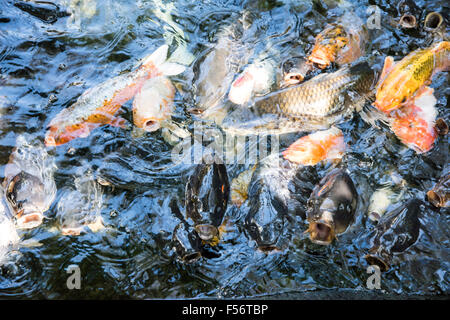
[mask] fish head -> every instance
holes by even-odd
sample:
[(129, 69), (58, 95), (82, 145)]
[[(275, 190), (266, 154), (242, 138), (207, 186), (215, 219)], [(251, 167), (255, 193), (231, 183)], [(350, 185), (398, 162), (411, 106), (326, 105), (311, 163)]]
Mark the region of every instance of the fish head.
[(133, 101), (133, 121), (136, 126), (145, 130), (145, 131), (152, 132), (156, 131), (161, 128), (162, 121), (170, 119), (173, 109), (173, 101), (175, 93), (175, 89), (171, 83), (170, 80), (164, 77), (158, 77), (158, 78), (147, 81), (136, 95)]
[(181, 223), (175, 227), (172, 238), (174, 248), (180, 260), (186, 263), (192, 263), (196, 261), (201, 258), (201, 240), (197, 234), (197, 233), (192, 230), (184, 224)]
[(350, 39), (348, 34), (343, 26), (335, 24), (327, 28), (316, 37), (315, 45), (308, 59), (310, 62), (316, 64), (319, 68), (323, 69), (330, 65), (336, 58), (339, 53), (344, 47), (348, 45)]
[(209, 224), (199, 224), (194, 227), (196, 232), (203, 241), (210, 242), (216, 242), (219, 238), (219, 231), (217, 227), (213, 225)]
[(385, 272), (389, 270), (390, 266), (390, 262), (392, 258), (390, 254), (386, 251), (382, 249), (380, 249), (373, 253), (368, 254), (364, 256), (365, 261), (366, 260), (369, 265), (374, 266), (374, 265), (379, 267), (381, 272)]
[(413, 244), (418, 238), (420, 230), (420, 225), (419, 214), (424, 208), (424, 204), (420, 199), (412, 198), (402, 205), (382, 216), (374, 230), (375, 234), (371, 239), (372, 246), (365, 258), (370, 265), (378, 265), (383, 272), (389, 268), (390, 261), (394, 253), (399, 253), (404, 251)]
[(198, 165), (188, 180), (185, 191), (185, 199), (186, 217), (192, 219), (195, 231), (202, 241), (211, 244), (217, 244), (220, 238), (219, 227), (223, 220), (227, 207), (230, 191), (227, 172), (224, 164), (219, 164), (215, 163), (209, 164), (203, 163)]
[(6, 198), (8, 203), (11, 207), (15, 216), (17, 225), (20, 228), (29, 229), (39, 226), (42, 222), (44, 217), (44, 213), (48, 208), (48, 201), (43, 182), (37, 177), (22, 171), (11, 179), (7, 185), (6, 192)]
[(260, 197), (259, 205), (254, 205), (254, 201), (250, 204), (251, 208), (244, 221), (244, 227), (251, 239), (255, 241), (260, 251), (268, 253), (267, 252), (275, 251), (280, 249), (280, 242), (282, 239), (286, 229), (286, 225), (287, 221), (285, 216), (287, 209), (276, 196), (271, 199), (267, 199), (267, 194), (261, 194)]
[(297, 84), (303, 81), (307, 74), (313, 69), (313, 65), (304, 57), (292, 57), (284, 62), (282, 66), (283, 72), (283, 78), (282, 82), (281, 87), (285, 87)]
[(310, 233), (310, 239), (319, 244), (327, 244), (331, 243), (337, 234), (343, 233), (354, 219), (354, 215), (356, 210), (358, 194), (355, 187), (351, 179), (345, 171), (341, 169), (334, 169), (322, 179), (320, 183), (314, 189), (308, 201), (308, 206), (307, 215), (309, 223), (309, 227), (307, 231)]
[(255, 83), (255, 79), (251, 69), (248, 68), (232, 82), (229, 92), (228, 97), (230, 101), (236, 104), (240, 105), (244, 104), (250, 100), (254, 87)]

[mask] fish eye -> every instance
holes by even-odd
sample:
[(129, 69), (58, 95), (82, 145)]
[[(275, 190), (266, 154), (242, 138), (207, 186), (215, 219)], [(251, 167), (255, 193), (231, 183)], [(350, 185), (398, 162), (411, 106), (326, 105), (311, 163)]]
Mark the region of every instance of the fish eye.
[(274, 228), (275, 226), (275, 230), (279, 231), (282, 230), (283, 226), (281, 222), (277, 222), (276, 224), (275, 222)]

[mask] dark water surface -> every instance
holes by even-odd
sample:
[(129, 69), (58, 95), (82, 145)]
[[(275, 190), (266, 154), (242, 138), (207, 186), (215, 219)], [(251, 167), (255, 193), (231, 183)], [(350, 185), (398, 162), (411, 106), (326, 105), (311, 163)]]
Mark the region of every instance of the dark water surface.
[[(350, 149), (343, 160), (360, 194), (356, 223), (327, 248), (313, 245), (303, 233), (307, 223), (299, 220), (291, 232), (288, 248), (281, 252), (266, 255), (258, 251), (244, 233), (239, 210), (229, 204), (226, 215), (231, 223), (218, 248), (219, 256), (188, 265), (179, 262), (171, 246), (172, 231), (179, 221), (168, 205), (174, 200), (183, 206), (185, 183), (194, 165), (171, 165), (171, 146), (159, 131), (139, 137), (133, 135), (131, 126), (127, 129), (105, 126), (94, 130), (89, 136), (49, 150), (57, 166), (55, 176), (58, 192), (43, 224), (36, 229), (18, 232), (22, 239), (32, 239), (40, 245), (19, 246), (0, 269), (0, 297), (49, 298), (130, 298), (239, 297), (260, 296), (325, 289), (366, 290), (367, 264), (362, 257), (368, 245), (366, 235), (372, 224), (366, 215), (370, 195), (394, 176), (404, 179), (405, 192), (403, 201), (414, 196), (424, 200), (426, 192), (436, 183), (448, 161), (448, 136), (440, 137), (432, 151), (419, 155), (402, 145), (387, 127), (373, 128), (357, 116), (340, 126)], [(334, 6), (332, 1), (249, 1), (212, 1), (60, 0), (58, 10), (47, 4), (53, 13), (42, 16), (28, 13), (13, 4), (18, 1), (0, 0), (0, 145), (1, 175), (18, 135), (26, 132), (43, 141), (47, 125), (56, 114), (71, 104), (87, 89), (132, 68), (143, 56), (167, 42), (172, 53), (179, 44), (193, 54), (194, 59), (185, 73), (171, 78), (179, 90), (175, 98), (176, 110), (174, 119), (192, 129), (194, 120), (186, 110), (196, 107), (196, 89), (193, 85), (206, 54), (212, 50), (220, 28), (236, 22), (246, 9), (252, 14), (255, 36), (247, 39), (248, 46), (260, 51), (270, 44), (272, 58), (280, 63), (291, 56), (305, 54), (311, 49), (315, 35), (345, 9)], [(391, 269), (382, 275), (381, 286), (384, 293), (411, 295), (448, 295), (450, 291), (450, 235), (448, 211), (427, 208), (421, 218), (422, 227), (418, 241), (404, 254), (395, 258)], [(55, 218), (59, 202), (79, 173), (91, 172), (94, 177), (108, 180), (112, 186), (100, 186), (101, 214), (106, 228), (97, 232), (88, 232), (77, 237), (61, 235)], [(365, 58), (378, 71), (386, 55), (399, 59), (411, 51), (431, 44), (433, 37), (420, 30), (401, 30), (394, 25), (393, 19), (398, 17), (395, 1), (349, 1), (361, 18), (367, 19), (367, 7), (376, 4), (381, 11), (381, 28), (370, 30), (371, 40)], [(448, 110), (449, 82), (448, 73), (439, 73), (432, 79), (440, 118), (450, 121)], [(81, 290), (68, 290), (66, 268), (72, 264), (79, 265), (81, 272)], [(448, 1), (416, 1), (423, 10), (420, 22), (428, 11), (448, 11)], [(132, 123), (131, 100), (122, 107), (122, 116)], [(319, 165), (312, 169), (319, 180), (330, 168)], [(243, 170), (230, 166), (228, 173), (230, 180)]]

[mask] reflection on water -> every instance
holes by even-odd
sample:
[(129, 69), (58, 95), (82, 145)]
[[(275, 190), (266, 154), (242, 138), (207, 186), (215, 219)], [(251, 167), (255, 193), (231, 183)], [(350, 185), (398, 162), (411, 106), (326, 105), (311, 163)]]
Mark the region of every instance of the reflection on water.
[[(402, 201), (415, 197), (425, 200), (425, 193), (436, 184), (448, 159), (448, 136), (440, 137), (432, 152), (420, 155), (402, 145), (387, 127), (373, 128), (356, 115), (351, 120), (340, 125), (349, 148), (343, 160), (359, 193), (356, 221), (334, 244), (324, 247), (311, 243), (304, 233), (308, 224), (297, 216), (288, 225), (289, 241), (283, 250), (266, 254), (257, 249), (256, 243), (249, 239), (244, 226), (245, 210), (228, 204), (226, 230), (215, 250), (220, 254), (189, 264), (180, 263), (172, 247), (172, 231), (181, 221), (170, 205), (174, 202), (184, 214), (184, 185), (196, 166), (171, 162), (172, 145), (166, 133), (159, 131), (135, 137), (131, 126), (124, 129), (108, 126), (96, 129), (88, 136), (48, 150), (57, 167), (54, 176), (57, 188), (56, 197), (41, 226), (30, 230), (19, 230), (20, 243), (9, 247), (0, 270), (0, 297), (95, 298), (237, 297), (334, 288), (365, 290), (368, 275), (363, 257), (370, 245), (368, 231), (375, 226), (366, 214), (373, 192), (387, 185), (397, 185), (393, 178), (402, 180)], [(397, 60), (416, 48), (428, 46), (433, 39), (420, 29), (399, 29), (393, 22), (398, 16), (395, 1), (329, 1), (198, 1), (179, 0), (172, 2), (135, 0), (107, 1), (81, 0), (55, 1), (61, 11), (71, 12), (70, 16), (59, 14), (47, 21), (22, 9), (11, 1), (0, 1), (0, 151), (3, 170), (19, 135), (26, 133), (43, 142), (47, 124), (56, 114), (73, 103), (87, 89), (134, 67), (144, 55), (167, 42), (172, 59), (189, 66), (185, 73), (170, 78), (176, 88), (174, 122), (192, 131), (196, 117), (189, 110), (203, 108), (226, 94), (227, 86), (215, 91), (217, 78), (229, 83), (250, 63), (267, 58), (278, 63), (280, 80), (282, 61), (308, 53), (314, 43), (314, 37), (326, 24), (342, 14), (347, 6), (353, 6), (360, 17), (367, 18), (367, 7), (374, 4), (381, 9), (381, 28), (369, 30), (371, 39), (365, 58), (374, 69), (380, 70), (385, 56), (393, 55)], [(449, 217), (445, 209), (437, 210), (427, 207), (420, 216), (421, 228), (417, 242), (402, 255), (393, 258), (391, 270), (382, 274), (381, 287), (388, 293), (417, 294), (449, 294), (450, 240)], [(70, 213), (101, 217), (102, 228), (86, 229), (78, 236), (61, 234), (61, 215)], [(433, 80), (439, 115), (448, 122), (448, 74), (439, 72)], [(68, 291), (66, 267), (76, 263), (82, 271), (81, 290)], [(314, 179), (299, 190), (308, 191), (330, 170), (328, 166), (318, 165), (311, 169)], [(420, 1), (416, 4), (427, 11), (441, 11), (446, 1)], [(243, 40), (232, 53), (213, 50), (237, 37)], [(227, 165), (230, 180), (251, 166)], [(132, 101), (121, 107), (123, 117), (132, 125)], [(291, 134), (280, 140), (282, 151), (299, 136)], [(210, 62), (212, 52), (225, 60), (214, 64)], [(299, 200), (304, 206), (309, 194), (304, 194)], [(235, 27), (233, 34), (223, 35)]]

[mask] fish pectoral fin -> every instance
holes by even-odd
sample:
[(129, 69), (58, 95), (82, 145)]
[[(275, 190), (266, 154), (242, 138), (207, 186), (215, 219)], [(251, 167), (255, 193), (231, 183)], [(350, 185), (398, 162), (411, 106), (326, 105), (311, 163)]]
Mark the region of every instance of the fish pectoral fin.
[(102, 110), (98, 110), (88, 118), (88, 122), (94, 124), (108, 124), (114, 127), (119, 127), (123, 129), (127, 128), (127, 122), (124, 118), (112, 115), (112, 114), (107, 111)]
[(127, 120), (121, 117), (118, 117), (114, 116), (112, 120), (109, 124), (110, 125), (114, 127), (118, 127), (123, 129), (127, 129), (128, 128), (128, 124)]

